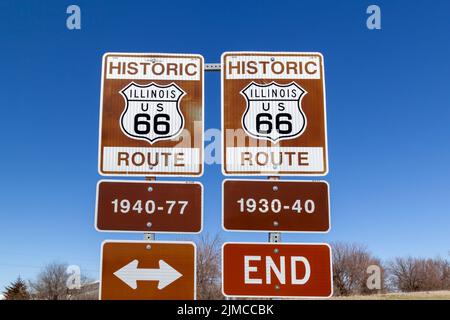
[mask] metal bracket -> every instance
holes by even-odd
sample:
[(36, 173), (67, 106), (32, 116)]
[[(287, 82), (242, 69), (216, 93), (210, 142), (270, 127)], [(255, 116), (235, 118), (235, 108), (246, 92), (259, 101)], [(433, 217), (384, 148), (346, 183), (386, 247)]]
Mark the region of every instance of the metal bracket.
[(221, 63), (206, 63), (205, 66), (205, 71), (221, 71)]
[(154, 241), (156, 237), (156, 234), (154, 233), (144, 233), (144, 240), (149, 241)]
[(279, 232), (270, 232), (268, 235), (268, 241), (271, 243), (280, 243), (281, 241), (281, 233)]

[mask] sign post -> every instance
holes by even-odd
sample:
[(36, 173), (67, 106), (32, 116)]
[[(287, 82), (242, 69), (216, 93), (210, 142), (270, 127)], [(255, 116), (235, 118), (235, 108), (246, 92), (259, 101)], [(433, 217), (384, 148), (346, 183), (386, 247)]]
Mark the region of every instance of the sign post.
[[(282, 241), (281, 238), (281, 232), (270, 232), (269, 231), (268, 236), (269, 243), (279, 243)], [(269, 175), (268, 180), (274, 180), (279, 181), (281, 177), (277, 176), (270, 176)], [(272, 225), (276, 227), (279, 225), (278, 221), (273, 221)], [(271, 188), (274, 189), (276, 188)]]
[[(144, 235), (144, 240), (151, 241), (155, 241), (156, 239), (156, 233), (150, 232), (145, 232)], [(154, 177), (146, 177), (146, 180), (151, 181), (156, 181), (156, 178)]]

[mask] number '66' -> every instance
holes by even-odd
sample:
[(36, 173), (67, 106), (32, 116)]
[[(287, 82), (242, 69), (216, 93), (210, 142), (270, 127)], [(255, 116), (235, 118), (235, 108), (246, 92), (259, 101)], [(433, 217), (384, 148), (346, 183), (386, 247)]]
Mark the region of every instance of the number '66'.
[[(270, 134), (273, 129), (273, 116), (269, 113), (261, 113), (256, 116), (256, 129), (258, 133), (265, 134)], [(292, 132), (292, 122), (291, 124), (292, 116), (287, 113), (278, 113), (275, 118), (275, 128), (278, 133), (283, 134), (288, 134)]]
[(134, 131), (138, 134), (146, 134), (150, 133), (153, 127), (154, 133), (158, 134), (162, 134), (162, 135), (170, 133), (170, 116), (167, 114), (158, 114), (154, 116), (152, 125), (151, 120), (151, 115), (144, 113), (137, 113), (134, 118)]

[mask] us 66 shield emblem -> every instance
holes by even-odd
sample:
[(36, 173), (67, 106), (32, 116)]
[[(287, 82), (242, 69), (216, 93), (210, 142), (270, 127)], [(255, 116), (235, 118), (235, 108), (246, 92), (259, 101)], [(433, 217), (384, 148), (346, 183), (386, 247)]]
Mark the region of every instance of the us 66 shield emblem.
[(184, 125), (184, 118), (180, 111), (180, 101), (186, 93), (174, 83), (166, 86), (162, 86), (152, 83), (145, 85), (140, 85), (132, 82), (123, 89), (121, 93), (125, 100), (125, 108), (120, 121), (122, 131), (130, 137), (145, 140), (152, 144), (156, 141), (174, 138), (181, 132)]
[(247, 134), (257, 139), (267, 139), (276, 142), (283, 139), (291, 139), (300, 135), (305, 129), (307, 121), (304, 113), (301, 108), (301, 101), (303, 97), (307, 92), (295, 82), (285, 85), (274, 82), (265, 85), (252, 82), (240, 92), (245, 98), (247, 102), (247, 107), (242, 119), (242, 125)]

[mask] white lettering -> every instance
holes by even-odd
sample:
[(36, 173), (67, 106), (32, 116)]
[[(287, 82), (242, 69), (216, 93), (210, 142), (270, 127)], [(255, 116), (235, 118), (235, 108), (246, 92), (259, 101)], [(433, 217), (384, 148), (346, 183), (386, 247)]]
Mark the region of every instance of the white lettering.
[(258, 256), (244, 256), (244, 263), (245, 281), (244, 279), (245, 284), (262, 284), (262, 279), (252, 279), (250, 278), (250, 274), (251, 272), (255, 272), (257, 271), (257, 267), (250, 267), (250, 262), (253, 261), (260, 261), (262, 257)]
[[(295, 256), (291, 257), (291, 283), (294, 284), (302, 285), (308, 282), (311, 273), (309, 261), (304, 257), (300, 256)], [(297, 278), (297, 262), (300, 262), (304, 264), (305, 268), (305, 275), (300, 279)]]

